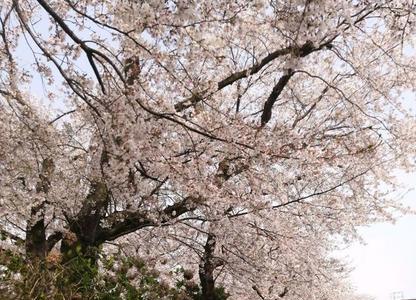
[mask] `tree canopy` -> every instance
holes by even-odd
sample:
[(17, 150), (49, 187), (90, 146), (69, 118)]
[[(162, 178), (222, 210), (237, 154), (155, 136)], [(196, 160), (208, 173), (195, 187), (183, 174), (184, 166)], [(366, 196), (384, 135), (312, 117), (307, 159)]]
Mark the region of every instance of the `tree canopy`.
[(345, 279), (347, 268), (331, 254), (340, 239), (347, 244), (357, 238), (356, 227), (376, 221), (389, 220), (402, 208), (392, 195), (396, 186), (394, 170), (414, 170), (416, 135), (415, 117), (411, 110), (416, 80), (414, 47), (416, 28), (416, 4), (409, 0), (358, 1), (272, 0), (245, 1), (241, 0), (1, 0), (0, 8), (0, 250), (21, 254), (25, 261), (46, 261), (54, 256), (63, 266), (79, 256), (102, 270), (103, 255), (115, 252), (142, 260), (158, 273), (158, 281), (173, 286), (177, 277), (183, 276), (200, 285), (199, 299), (218, 299), (218, 287), (228, 299), (346, 299), (349, 289)]

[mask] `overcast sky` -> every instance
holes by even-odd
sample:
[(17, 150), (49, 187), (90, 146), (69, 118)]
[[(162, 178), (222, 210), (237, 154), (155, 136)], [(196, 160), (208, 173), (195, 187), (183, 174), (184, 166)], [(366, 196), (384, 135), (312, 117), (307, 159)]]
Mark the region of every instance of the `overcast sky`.
[[(407, 215), (397, 220), (396, 224), (376, 224), (361, 230), (362, 236), (366, 242), (366, 245), (356, 244), (347, 250), (351, 262), (355, 269), (351, 275), (353, 283), (360, 293), (371, 295), (377, 300), (391, 300), (393, 292), (402, 292), (405, 299), (412, 298), (416, 299), (416, 215)], [(416, 208), (416, 191), (411, 191), (404, 196), (403, 200), (405, 204)], [(401, 175), (400, 178), (410, 187), (416, 187), (416, 174), (410, 175)]]

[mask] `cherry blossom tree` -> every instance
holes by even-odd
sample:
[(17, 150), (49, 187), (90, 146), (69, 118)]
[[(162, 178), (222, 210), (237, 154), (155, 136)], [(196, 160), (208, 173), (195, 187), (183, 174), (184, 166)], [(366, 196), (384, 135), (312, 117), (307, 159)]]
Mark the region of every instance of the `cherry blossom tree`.
[[(2, 248), (19, 252), (31, 260), (46, 260), (53, 251), (58, 252), (64, 264), (79, 256), (98, 264), (101, 251), (110, 252), (120, 248), (129, 255), (142, 257), (159, 272), (162, 280), (173, 281), (172, 270), (182, 268), (185, 279), (200, 283), (202, 299), (216, 299), (216, 288), (223, 286), (232, 299), (345, 299), (349, 292), (345, 279), (347, 268), (331, 254), (340, 240), (347, 243), (355, 239), (358, 226), (381, 220), (391, 220), (395, 212), (404, 210), (391, 195), (397, 186), (393, 170), (414, 170), (415, 140), (415, 119), (410, 109), (416, 80), (414, 48), (416, 16), (416, 4), (409, 0), (358, 1), (270, 0), (242, 1), (142, 0), (2, 0), (0, 7), (0, 205)], [(42, 95), (33, 93), (33, 87), (41, 85)], [(51, 102), (56, 109), (46, 109)]]

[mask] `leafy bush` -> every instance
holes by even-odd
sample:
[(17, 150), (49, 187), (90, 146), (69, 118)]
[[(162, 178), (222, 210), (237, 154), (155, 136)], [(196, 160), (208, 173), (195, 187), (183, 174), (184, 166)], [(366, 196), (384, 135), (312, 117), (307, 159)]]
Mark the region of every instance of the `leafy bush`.
[[(181, 269), (176, 272), (175, 276), (184, 277), (177, 281), (176, 285), (172, 287), (160, 280), (157, 271), (148, 267), (145, 261), (139, 258), (108, 256), (101, 256), (99, 261), (95, 262), (80, 256), (76, 256), (64, 264), (60, 263), (58, 259), (50, 256), (44, 261), (35, 260), (29, 261), (22, 256), (5, 250), (1, 255), (1, 267), (0, 275), (3, 280), (0, 286), (0, 291), (5, 300), (18, 299), (35, 299), (39, 300), (54, 299), (60, 300), (69, 299), (86, 299), (115, 300), (119, 299), (132, 300), (152, 300), (161, 299), (184, 300), (203, 300), (201, 287), (193, 281), (189, 271)], [(229, 296), (222, 287), (215, 289), (215, 300), (225, 300)]]

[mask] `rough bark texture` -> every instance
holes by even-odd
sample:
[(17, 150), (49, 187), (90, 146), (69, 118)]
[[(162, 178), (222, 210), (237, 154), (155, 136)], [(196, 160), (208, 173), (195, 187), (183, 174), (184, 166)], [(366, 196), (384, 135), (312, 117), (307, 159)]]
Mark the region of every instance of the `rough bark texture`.
[[(44, 217), (44, 213), (46, 198), (41, 200), (41, 202), (31, 208), (31, 218), (27, 224), (26, 229), (26, 235), (25, 250), (28, 257), (32, 259), (36, 258), (39, 259), (44, 259), (48, 251), (48, 243), (46, 237), (46, 229)], [(49, 192), (50, 184), (50, 178), (54, 171), (55, 167), (53, 160), (51, 158), (47, 158), (42, 161), (41, 170), (36, 187), (36, 192), (39, 196), (41, 198)]]
[(64, 256), (64, 261), (67, 261), (76, 256), (80, 256), (89, 259), (94, 263), (97, 259), (97, 248), (102, 242), (97, 239), (100, 228), (100, 223), (105, 214), (105, 209), (108, 204), (109, 197), (107, 188), (105, 184), (101, 182), (92, 182), (91, 189), (89, 194), (85, 200), (83, 206), (75, 218), (70, 219), (70, 228), (71, 234), (69, 234), (62, 240), (61, 251)]
[[(44, 220), (43, 215), (39, 220), (35, 221), (33, 225), (29, 223), (27, 226), (26, 233), (25, 250), (28, 258), (33, 259), (44, 259), (47, 252), (47, 245), (46, 238)], [(32, 216), (36, 215), (36, 213), (41, 208), (32, 208)]]
[(204, 255), (199, 268), (199, 274), (202, 290), (202, 300), (215, 300), (215, 286), (214, 271), (216, 267), (214, 261), (214, 252), (216, 243), (214, 234), (209, 234), (204, 248)]

